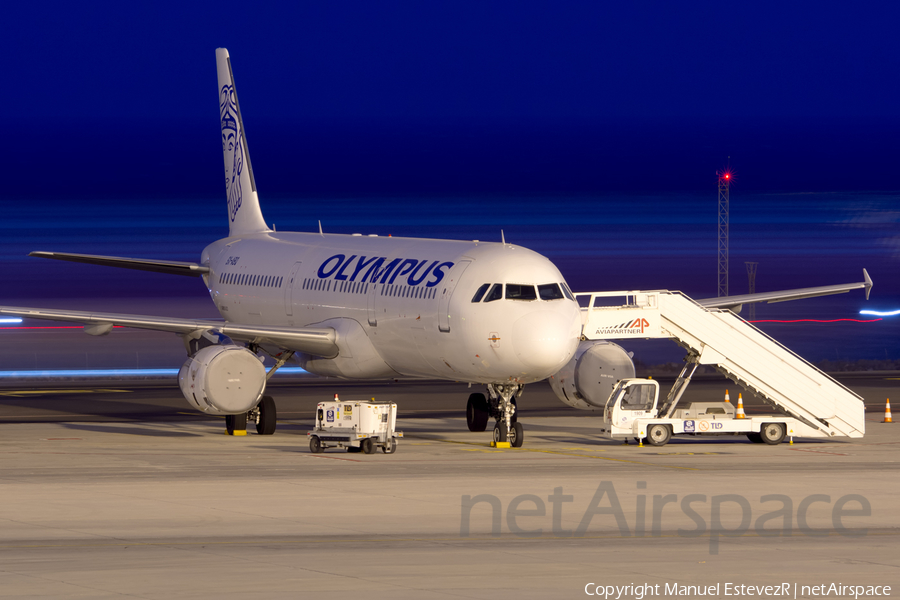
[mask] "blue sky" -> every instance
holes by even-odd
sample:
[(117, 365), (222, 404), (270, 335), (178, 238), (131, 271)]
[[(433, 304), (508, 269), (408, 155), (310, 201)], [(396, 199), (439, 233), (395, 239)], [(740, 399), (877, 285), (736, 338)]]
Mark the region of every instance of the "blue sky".
[(230, 50), (259, 182), (265, 191), (291, 193), (417, 193), (509, 191), (697, 190), (731, 157), (745, 190), (893, 189), (900, 61), (895, 31), (900, 9), (895, 3), (756, 2), (752, 3), (586, 2), (337, 2), (277, 3), (18, 3), (5, 9), (3, 33), (5, 137), (1, 158), (16, 171), (8, 190), (31, 194), (65, 192), (91, 195), (139, 190), (151, 195), (173, 190), (205, 194), (217, 177), (214, 48)]

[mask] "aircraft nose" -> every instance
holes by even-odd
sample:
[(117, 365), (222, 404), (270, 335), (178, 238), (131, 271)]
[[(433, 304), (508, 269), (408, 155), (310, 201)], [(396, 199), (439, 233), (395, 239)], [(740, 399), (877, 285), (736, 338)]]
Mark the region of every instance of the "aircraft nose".
[(578, 342), (577, 325), (581, 324), (576, 314), (574, 322), (571, 316), (552, 310), (542, 310), (530, 313), (518, 319), (513, 326), (513, 341), (516, 353), (520, 361), (535, 372), (545, 373), (549, 376), (558, 371), (572, 357)]

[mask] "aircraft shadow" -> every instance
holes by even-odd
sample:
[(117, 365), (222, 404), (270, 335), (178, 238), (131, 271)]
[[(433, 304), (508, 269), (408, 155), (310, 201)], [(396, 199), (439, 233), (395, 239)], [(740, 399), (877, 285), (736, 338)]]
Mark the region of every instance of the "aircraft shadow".
[(99, 424), (67, 423), (63, 423), (63, 426), (68, 429), (80, 431), (87, 431), (101, 433), (114, 433), (137, 436), (158, 437), (203, 437), (203, 434), (198, 434), (180, 431), (176, 431), (161, 429), (154, 429), (139, 427), (127, 427), (112, 425)]

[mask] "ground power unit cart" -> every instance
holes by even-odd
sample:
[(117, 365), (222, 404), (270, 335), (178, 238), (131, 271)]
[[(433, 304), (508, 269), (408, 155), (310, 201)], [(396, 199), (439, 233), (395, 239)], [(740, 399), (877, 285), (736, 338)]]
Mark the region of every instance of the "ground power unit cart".
[(359, 401), (336, 401), (318, 402), (315, 429), (307, 432), (311, 453), (321, 453), (327, 448), (345, 448), (350, 452), (363, 452), (370, 455), (380, 448), (386, 455), (396, 451), (398, 438), (403, 438), (403, 433), (396, 430), (397, 405), (395, 403)]

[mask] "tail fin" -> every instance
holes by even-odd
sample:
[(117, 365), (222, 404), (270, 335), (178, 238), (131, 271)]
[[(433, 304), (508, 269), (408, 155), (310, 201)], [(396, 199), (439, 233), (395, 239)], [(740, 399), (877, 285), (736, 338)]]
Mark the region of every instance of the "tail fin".
[(234, 236), (269, 231), (261, 212), (246, 139), (232, 73), (228, 49), (218, 48), (216, 52), (219, 92), (219, 98), (229, 223), (229, 236)]

